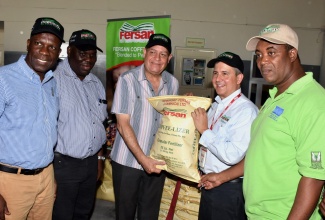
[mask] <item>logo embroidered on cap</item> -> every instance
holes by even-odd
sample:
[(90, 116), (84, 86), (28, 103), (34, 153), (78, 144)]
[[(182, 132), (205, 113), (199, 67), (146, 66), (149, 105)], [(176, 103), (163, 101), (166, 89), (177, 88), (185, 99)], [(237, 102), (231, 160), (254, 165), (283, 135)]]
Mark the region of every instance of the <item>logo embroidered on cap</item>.
[(60, 30), (60, 27), (57, 23), (57, 22), (52, 19), (45, 19), (41, 21), (41, 25), (50, 25), (54, 27), (59, 30)]
[(228, 53), (222, 53), (222, 54), (218, 56), (218, 58), (222, 57), (226, 57), (230, 59), (234, 58), (232, 57), (234, 56)]
[(265, 27), (260, 33), (260, 35), (267, 33), (273, 33), (279, 30), (280, 28), (280, 26), (278, 25), (272, 25)]
[(167, 44), (168, 42), (168, 41), (164, 36), (158, 35), (156, 36), (154, 36), (153, 39), (156, 40), (160, 40), (158, 39), (165, 41)]
[(96, 40), (95, 36), (91, 33), (87, 32), (83, 32), (82, 34), (81, 32), (81, 39), (85, 39)]

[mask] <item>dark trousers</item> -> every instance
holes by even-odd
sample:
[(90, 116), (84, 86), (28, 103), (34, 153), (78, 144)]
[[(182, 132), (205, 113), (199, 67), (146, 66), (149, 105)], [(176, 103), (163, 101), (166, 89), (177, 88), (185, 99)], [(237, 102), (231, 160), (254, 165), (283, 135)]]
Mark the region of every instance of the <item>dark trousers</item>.
[(244, 201), (242, 189), (242, 182), (237, 183), (225, 183), (219, 186), (209, 190), (202, 189), (201, 196), (199, 212), (199, 220), (243, 220), (247, 219), (244, 208)]
[(98, 163), (97, 155), (92, 156), (85, 159), (77, 159), (57, 153), (55, 153), (54, 162), (54, 172), (57, 185), (57, 191), (53, 211), (53, 220), (89, 220), (91, 215), (95, 199)]
[(116, 220), (134, 220), (137, 211), (137, 220), (154, 220), (158, 219), (160, 205), (163, 189), (165, 178), (165, 174), (163, 171), (159, 174), (148, 174), (144, 171), (124, 166), (113, 161), (112, 162), (113, 186), (114, 190), (115, 198)]

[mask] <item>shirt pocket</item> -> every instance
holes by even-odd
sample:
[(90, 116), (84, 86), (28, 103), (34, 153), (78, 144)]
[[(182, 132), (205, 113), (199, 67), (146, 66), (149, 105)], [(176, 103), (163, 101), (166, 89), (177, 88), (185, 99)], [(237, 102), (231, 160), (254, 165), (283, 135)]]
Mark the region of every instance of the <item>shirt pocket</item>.
[(103, 122), (106, 118), (107, 112), (107, 103), (106, 99), (99, 99), (101, 98), (97, 99), (93, 105), (94, 106), (93, 109), (93, 115), (94, 113), (95, 117), (97, 117), (99, 121)]

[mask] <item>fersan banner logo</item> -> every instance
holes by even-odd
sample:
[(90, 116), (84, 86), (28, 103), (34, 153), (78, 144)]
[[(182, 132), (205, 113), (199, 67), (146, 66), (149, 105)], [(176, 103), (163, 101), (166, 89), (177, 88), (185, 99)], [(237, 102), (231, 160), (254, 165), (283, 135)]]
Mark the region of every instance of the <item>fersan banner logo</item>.
[(109, 72), (113, 70), (122, 66), (140, 66), (143, 62), (143, 49), (148, 41), (151, 35), (155, 33), (162, 33), (169, 37), (170, 29), (170, 15), (165, 15), (163, 16), (159, 16), (137, 17), (129, 18), (111, 19), (107, 20), (106, 41), (106, 71)]
[(145, 22), (140, 24), (136, 26), (134, 26), (128, 23), (129, 22), (124, 22), (119, 31), (119, 42), (122, 43), (134, 43), (134, 42), (138, 43), (142, 43), (147, 42), (151, 34), (154, 34), (154, 24), (150, 22)]

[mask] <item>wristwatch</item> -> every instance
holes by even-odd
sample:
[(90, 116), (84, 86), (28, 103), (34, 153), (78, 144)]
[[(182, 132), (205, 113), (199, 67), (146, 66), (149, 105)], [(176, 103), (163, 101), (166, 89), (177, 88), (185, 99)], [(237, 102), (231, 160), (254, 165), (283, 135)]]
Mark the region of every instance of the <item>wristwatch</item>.
[(104, 160), (106, 159), (105, 156), (98, 156), (98, 160), (106, 161)]

